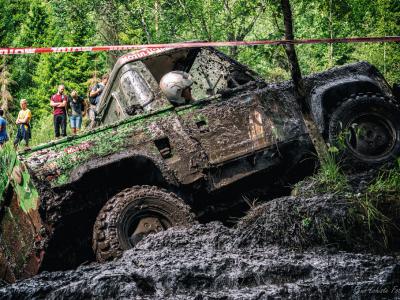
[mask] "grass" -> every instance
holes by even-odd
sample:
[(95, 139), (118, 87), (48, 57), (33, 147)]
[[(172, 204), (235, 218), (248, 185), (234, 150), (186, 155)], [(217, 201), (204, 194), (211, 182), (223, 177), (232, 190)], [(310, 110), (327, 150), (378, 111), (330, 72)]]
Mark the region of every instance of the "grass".
[(400, 158), (398, 158), (394, 168), (387, 170), (381, 170), (379, 174), (375, 179), (368, 187), (366, 193), (358, 199), (357, 203), (360, 207), (362, 213), (368, 223), (369, 230), (377, 231), (381, 234), (382, 242), (384, 247), (387, 248), (389, 243), (392, 239), (393, 235), (399, 235), (400, 231), (399, 224), (395, 220), (399, 219), (398, 215), (400, 206), (398, 198), (400, 191)]
[(400, 158), (398, 158), (396, 162), (396, 166), (389, 170), (382, 170), (373, 183), (369, 185), (368, 189), (368, 193), (373, 194), (387, 193), (398, 194), (400, 193)]
[(390, 197), (379, 197), (375, 194), (371, 194), (367, 192), (367, 193), (359, 195), (352, 195), (349, 200), (355, 209), (352, 213), (357, 219), (360, 224), (365, 224), (364, 228), (367, 228), (370, 239), (382, 249), (388, 249), (390, 245), (399, 235), (400, 231), (398, 225), (395, 220), (398, 219), (399, 204), (397, 200)]
[(330, 152), (326, 155), (328, 156), (322, 160), (320, 168), (318, 172), (315, 176), (316, 180), (319, 184), (326, 192), (330, 192), (337, 193), (345, 191), (348, 186), (347, 178), (340, 168), (340, 163), (336, 162), (336, 156), (334, 152), (329, 148)]
[[(33, 122), (31, 125), (31, 138), (29, 142), (29, 146), (32, 147), (44, 143), (51, 141), (54, 137), (53, 120), (53, 115), (48, 115), (47, 117), (43, 117), (39, 122)], [(7, 128), (10, 138), (9, 144), (12, 144), (17, 132), (16, 126), (12, 123)], [(18, 146), (18, 150), (22, 150), (26, 144), (22, 140)], [(71, 134), (70, 128), (67, 123), (67, 134)]]
[(301, 194), (302, 196), (309, 197), (325, 193), (342, 193), (348, 190), (349, 185), (347, 179), (345, 175), (342, 171), (340, 167), (340, 163), (337, 163), (336, 158), (336, 152), (334, 148), (329, 148), (329, 151), (327, 155), (320, 163), (320, 167), (317, 173), (303, 181), (300, 182), (295, 185), (293, 190), (292, 195), (296, 196)]
[[(53, 115), (49, 114), (48, 116), (41, 119), (39, 123), (33, 124), (32, 129), (32, 138), (30, 142), (30, 146), (34, 146), (48, 142), (55, 139), (54, 134), (53, 119)], [(81, 132), (85, 130), (87, 126), (90, 122), (88, 120), (85, 116), (82, 121), (82, 125)], [(72, 130), (71, 132), (69, 117), (67, 120), (67, 134), (68, 136), (72, 135)]]
[[(394, 248), (400, 236), (399, 222), (400, 216), (400, 202), (397, 197), (400, 193), (400, 158), (397, 159), (396, 166), (390, 170), (382, 169), (379, 174), (369, 185), (364, 191), (355, 193), (352, 189), (344, 172), (342, 172), (340, 162), (337, 162), (336, 155), (341, 151), (331, 146), (328, 156), (320, 163), (320, 168), (316, 174), (300, 183), (295, 186), (292, 195), (309, 198), (327, 193), (332, 194), (337, 194), (350, 205), (348, 210), (349, 216), (353, 220), (354, 227), (350, 229), (349, 239), (360, 239), (365, 241), (369, 245), (375, 249), (385, 250)], [(303, 218), (301, 224), (304, 229), (310, 228), (311, 222), (310, 218)], [(338, 231), (343, 231), (343, 237), (348, 235), (346, 226), (342, 226)], [(354, 230), (358, 231), (358, 237), (354, 234)]]
[(42, 118), (40, 122), (33, 125), (32, 128), (32, 136), (31, 143), (30, 141), (31, 146), (35, 146), (39, 144), (45, 143), (54, 139), (53, 118), (52, 114), (48, 116), (43, 118)]

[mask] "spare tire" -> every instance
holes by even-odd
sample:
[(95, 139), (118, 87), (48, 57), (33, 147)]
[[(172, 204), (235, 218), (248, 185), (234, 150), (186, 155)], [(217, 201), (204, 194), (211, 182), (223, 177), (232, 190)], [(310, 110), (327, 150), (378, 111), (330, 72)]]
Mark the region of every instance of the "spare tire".
[(93, 248), (97, 261), (102, 262), (113, 259), (120, 256), (123, 251), (133, 247), (145, 236), (151, 233), (155, 233), (176, 226), (188, 226), (195, 223), (195, 218), (190, 209), (181, 198), (174, 194), (153, 186), (135, 186), (119, 193), (107, 201), (107, 202), (101, 210), (96, 220), (93, 231)]
[(345, 165), (357, 169), (364, 169), (370, 167), (375, 167), (394, 160), (400, 155), (400, 113), (396, 106), (386, 98), (379, 94), (360, 94), (345, 101), (333, 114), (329, 124), (329, 139), (331, 144), (336, 146), (341, 152), (340, 158)]

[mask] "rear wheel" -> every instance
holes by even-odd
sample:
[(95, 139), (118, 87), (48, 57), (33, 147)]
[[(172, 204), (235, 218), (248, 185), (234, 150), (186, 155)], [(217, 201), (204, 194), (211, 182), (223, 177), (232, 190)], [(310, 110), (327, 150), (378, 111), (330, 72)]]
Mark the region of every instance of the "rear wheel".
[(194, 215), (190, 212), (190, 208), (185, 204), (183, 200), (174, 194), (156, 187), (144, 186), (135, 186), (119, 193), (110, 199), (101, 210), (95, 222), (93, 233), (93, 247), (97, 260), (100, 262), (113, 259), (121, 255), (123, 251), (133, 247), (144, 237), (152, 233), (156, 233), (167, 229), (174, 226), (187, 226), (195, 222)]
[(393, 160), (399, 156), (400, 150), (400, 114), (396, 106), (387, 101), (384, 97), (378, 94), (366, 95), (368, 94), (361, 94), (347, 100), (333, 113), (329, 126), (329, 138), (331, 143), (343, 151), (343, 158), (346, 165), (357, 168), (361, 168), (377, 166)]

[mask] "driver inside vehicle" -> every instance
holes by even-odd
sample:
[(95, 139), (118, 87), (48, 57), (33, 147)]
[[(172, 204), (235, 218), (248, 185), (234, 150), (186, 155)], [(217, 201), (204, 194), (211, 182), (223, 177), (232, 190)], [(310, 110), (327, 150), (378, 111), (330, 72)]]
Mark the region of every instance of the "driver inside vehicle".
[(163, 76), (160, 81), (160, 88), (170, 102), (175, 106), (179, 106), (194, 103), (194, 99), (191, 92), (191, 88), (193, 81), (191, 77), (188, 73), (181, 71), (171, 71)]

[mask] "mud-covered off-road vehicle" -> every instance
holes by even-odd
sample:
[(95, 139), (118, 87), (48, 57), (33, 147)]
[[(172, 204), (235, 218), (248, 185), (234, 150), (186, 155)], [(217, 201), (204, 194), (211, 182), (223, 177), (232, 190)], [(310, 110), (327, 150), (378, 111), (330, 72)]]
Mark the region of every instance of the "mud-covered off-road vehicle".
[[(120, 255), (123, 250), (132, 247), (145, 235), (179, 225), (185, 226), (194, 222), (211, 220), (224, 211), (243, 209), (242, 200), (264, 192), (267, 197), (281, 192), (290, 184), (313, 172), (315, 159), (314, 149), (294, 97), (292, 82), (268, 84), (252, 71), (213, 48), (187, 48), (177, 49), (157, 48), (142, 50), (122, 56), (116, 63), (99, 104), (96, 127), (86, 133), (38, 146), (13, 158), (8, 170), (11, 184), (5, 193), (2, 205), (1, 229), (0, 269), (2, 277), (8, 281), (30, 276), (42, 270), (54, 270), (74, 267), (86, 261), (105, 261)], [(391, 161), (400, 154), (400, 117), (397, 109), (398, 101), (394, 95), (398, 90), (391, 89), (377, 69), (364, 61), (330, 70), (304, 78), (308, 102), (317, 125), (325, 139), (343, 150), (345, 160), (355, 167), (368, 167)], [(194, 104), (174, 107), (160, 91), (159, 82), (162, 76), (173, 70), (187, 71), (193, 78), (192, 94), (196, 100)]]

